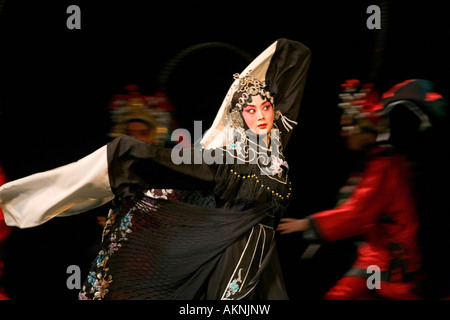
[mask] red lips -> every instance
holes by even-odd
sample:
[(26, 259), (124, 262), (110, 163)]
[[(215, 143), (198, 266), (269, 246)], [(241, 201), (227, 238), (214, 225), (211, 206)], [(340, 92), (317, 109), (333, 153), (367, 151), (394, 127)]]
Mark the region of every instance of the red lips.
[(267, 124), (261, 124), (257, 126), (259, 127), (257, 128), (264, 129), (267, 127)]

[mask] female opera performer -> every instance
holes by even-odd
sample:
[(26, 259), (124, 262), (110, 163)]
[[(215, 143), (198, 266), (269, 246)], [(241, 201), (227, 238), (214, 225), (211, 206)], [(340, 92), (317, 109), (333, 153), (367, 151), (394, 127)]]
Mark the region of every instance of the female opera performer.
[[(102, 238), (101, 249), (79, 294), (79, 299), (286, 299), (287, 297), (275, 248), (275, 229), (288, 204), (292, 186), (288, 178), (288, 166), (282, 152), (288, 141), (299, 110), (310, 60), (310, 50), (301, 43), (280, 38), (259, 55), (241, 74), (237, 74), (211, 127), (202, 138), (200, 147), (189, 149), (156, 147), (127, 136), (119, 137), (81, 160), (49, 171), (39, 173), (5, 184), (0, 190), (0, 201), (8, 225), (25, 228), (39, 225), (54, 217), (76, 214), (111, 201), (111, 208)], [(202, 99), (200, 87), (192, 99)]]
[[(445, 105), (444, 98), (433, 92), (431, 82), (420, 79), (411, 79), (398, 84), (384, 94), (381, 101), (361, 98), (352, 101), (351, 94), (347, 93), (342, 96), (351, 98), (341, 104), (345, 108), (341, 120), (342, 134), (346, 139), (348, 149), (365, 153), (365, 168), (362, 174), (351, 176), (353, 186), (347, 185), (346, 189), (353, 189), (348, 198), (340, 201), (335, 208), (315, 213), (303, 219), (283, 218), (277, 229), (283, 234), (305, 231), (312, 240), (311, 233), (322, 243), (326, 243), (346, 238), (356, 237), (355, 240), (363, 240), (359, 245), (356, 258), (351, 269), (325, 294), (324, 299), (339, 300), (352, 300), (380, 298), (409, 300), (422, 298), (416, 275), (421, 270), (422, 252), (419, 234), (419, 216), (417, 198), (417, 192), (408, 145), (415, 141), (414, 136), (431, 126), (429, 114)], [(380, 270), (379, 286), (372, 287), (367, 284), (374, 270)]]

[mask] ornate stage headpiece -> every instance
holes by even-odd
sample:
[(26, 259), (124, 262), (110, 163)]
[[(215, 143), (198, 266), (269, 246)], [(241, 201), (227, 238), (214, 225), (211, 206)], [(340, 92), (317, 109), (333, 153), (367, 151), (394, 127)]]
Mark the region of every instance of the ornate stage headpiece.
[(264, 97), (273, 104), (273, 98), (268, 90), (266, 90), (266, 84), (262, 81), (258, 80), (251, 76), (246, 76), (242, 77), (237, 73), (233, 75), (234, 79), (239, 79), (239, 86), (236, 91), (236, 93), (242, 93), (238, 100), (238, 103), (235, 104), (235, 106), (231, 106), (232, 109), (236, 107), (240, 110), (242, 110), (249, 98), (252, 96), (260, 95)]

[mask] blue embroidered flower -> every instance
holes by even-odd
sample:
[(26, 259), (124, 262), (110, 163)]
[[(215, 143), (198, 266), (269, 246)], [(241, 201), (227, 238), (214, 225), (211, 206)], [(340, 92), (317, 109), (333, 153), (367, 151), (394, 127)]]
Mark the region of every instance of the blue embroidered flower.
[(104, 251), (100, 251), (97, 257), (97, 260), (96, 261), (98, 266), (99, 266), (103, 265), (103, 261), (105, 257)]
[(93, 271), (91, 271), (88, 276), (88, 282), (93, 286), (94, 286), (96, 281), (97, 281), (97, 277), (95, 272)]
[(232, 283), (230, 284), (230, 288), (231, 288), (233, 292), (235, 292), (239, 289), (239, 285), (236, 283)]
[(127, 215), (125, 215), (121, 220), (121, 229), (126, 230), (129, 226), (131, 224), (131, 220), (129, 216)]

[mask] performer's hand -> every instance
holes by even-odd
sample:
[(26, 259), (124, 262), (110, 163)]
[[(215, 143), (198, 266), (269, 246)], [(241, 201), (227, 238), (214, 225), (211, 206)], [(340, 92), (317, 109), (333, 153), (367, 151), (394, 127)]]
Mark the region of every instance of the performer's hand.
[(277, 229), (281, 234), (288, 234), (290, 233), (303, 231), (309, 229), (310, 225), (309, 220), (305, 219), (284, 218), (280, 220), (280, 223)]

